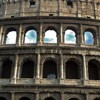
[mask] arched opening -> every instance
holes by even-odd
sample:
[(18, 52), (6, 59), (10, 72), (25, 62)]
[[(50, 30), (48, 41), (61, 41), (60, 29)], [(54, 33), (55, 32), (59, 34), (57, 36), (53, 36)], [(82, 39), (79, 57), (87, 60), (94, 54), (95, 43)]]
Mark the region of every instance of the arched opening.
[(6, 98), (2, 97), (0, 97), (0, 100), (8, 100)]
[(30, 28), (26, 31), (25, 36), (24, 43), (27, 44), (33, 43), (37, 43), (37, 31), (35, 29), (31, 28)]
[(100, 100), (100, 98), (96, 98), (93, 100)]
[(75, 31), (71, 30), (72, 29), (67, 29), (65, 32), (64, 39), (64, 43), (69, 44), (76, 44), (76, 35)]
[(97, 67), (100, 65), (98, 61), (94, 60), (90, 60), (88, 63), (88, 69), (89, 79), (92, 80), (99, 80), (100, 79), (99, 76), (99, 71), (100, 69)]
[(43, 99), (46, 100), (56, 100), (52, 97), (47, 97), (49, 98)]
[(73, 7), (73, 0), (66, 0), (67, 2), (67, 6)]
[(10, 78), (11, 76), (12, 63), (12, 61), (8, 59), (4, 60), (4, 61), (2, 65), (2, 67), (1, 78)]
[(18, 100), (31, 100), (27, 97), (23, 97)]
[(28, 60), (24, 62), (22, 66), (21, 78), (33, 78), (34, 76), (34, 62), (30, 60)]
[(58, 78), (57, 77), (57, 65), (54, 61), (50, 60), (49, 61), (45, 61), (43, 67), (43, 78), (54, 79)]
[(79, 73), (79, 64), (74, 61), (74, 59), (72, 60), (68, 60), (66, 63), (66, 78), (69, 79), (79, 79), (80, 78)]
[(94, 41), (95, 43), (94, 38), (94, 37), (93, 33), (89, 31), (85, 31), (84, 36), (85, 40), (85, 44), (88, 45), (94, 45)]
[(16, 44), (17, 33), (16, 29), (13, 28), (9, 28), (7, 31), (5, 39), (5, 44)]
[(48, 28), (45, 33), (44, 36), (44, 43), (57, 43), (57, 32), (52, 28)]
[(72, 99), (68, 99), (71, 100), (80, 100), (76, 98), (70, 98)]

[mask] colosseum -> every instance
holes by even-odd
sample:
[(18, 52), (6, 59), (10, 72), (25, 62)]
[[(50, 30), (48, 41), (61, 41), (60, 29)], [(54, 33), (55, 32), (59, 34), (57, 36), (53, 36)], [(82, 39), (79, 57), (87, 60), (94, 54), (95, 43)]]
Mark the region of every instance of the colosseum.
[(100, 0), (0, 0), (0, 100), (100, 100), (100, 41)]

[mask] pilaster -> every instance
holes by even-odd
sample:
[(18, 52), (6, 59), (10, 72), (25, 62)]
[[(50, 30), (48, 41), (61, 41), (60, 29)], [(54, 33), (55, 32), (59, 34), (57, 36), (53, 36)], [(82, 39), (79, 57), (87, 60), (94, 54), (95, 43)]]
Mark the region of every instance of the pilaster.
[(64, 25), (60, 24), (60, 31), (59, 36), (59, 40), (58, 40), (60, 44), (63, 44), (64, 42), (63, 30), (63, 26)]
[(39, 97), (39, 93), (37, 91), (36, 96), (36, 100), (40, 100)]
[(16, 57), (15, 60), (16, 58), (15, 65), (13, 71), (13, 75), (11, 80), (11, 84), (16, 84), (17, 73), (18, 65), (18, 55), (16, 53)]
[(100, 26), (98, 26), (98, 34), (97, 32), (98, 36), (97, 38), (98, 40), (98, 45), (100, 48)]
[(42, 23), (40, 23), (40, 27), (38, 39), (37, 44), (40, 45), (43, 43), (43, 39), (42, 28)]
[(15, 100), (14, 97), (15, 99), (15, 95), (13, 91), (11, 94), (11, 100)]
[(85, 44), (84, 37), (84, 32), (83, 31), (82, 24), (80, 24), (80, 44), (81, 46)]
[(36, 78), (35, 83), (38, 84), (39, 83), (40, 73), (40, 53), (37, 53), (37, 67), (36, 74)]
[(87, 79), (88, 81), (88, 70), (86, 64), (86, 55), (83, 55), (83, 83), (85, 86)]
[(64, 84), (64, 72), (63, 59), (63, 54), (60, 54), (60, 84)]
[[(2, 38), (4, 34), (0, 34), (0, 44), (1, 46), (3, 42), (3, 39)], [(3, 26), (1, 26), (1, 28), (0, 33), (3, 33)]]
[[(22, 32), (22, 25), (20, 23), (19, 30), (18, 38), (17, 42), (18, 46), (20, 46), (22, 42), (22, 34), (23, 36)], [(23, 38), (24, 38), (25, 37), (23, 37)]]

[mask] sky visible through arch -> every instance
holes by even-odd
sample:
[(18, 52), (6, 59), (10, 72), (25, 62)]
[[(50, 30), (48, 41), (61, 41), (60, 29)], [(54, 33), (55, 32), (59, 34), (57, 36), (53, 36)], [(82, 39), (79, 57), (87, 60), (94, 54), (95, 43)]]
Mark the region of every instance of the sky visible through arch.
[(25, 43), (36, 43), (37, 41), (37, 32), (34, 30), (30, 30), (26, 32), (28, 33), (25, 34)]
[(16, 44), (16, 40), (17, 32), (16, 31), (12, 31), (8, 33), (6, 39), (6, 44)]
[[(44, 43), (57, 43), (57, 33), (53, 30), (49, 30), (45, 32), (44, 41)], [(65, 41), (63, 42), (70, 44), (75, 44), (76, 43), (76, 39), (75, 32), (69, 29), (65, 31), (65, 38), (64, 36)], [(27, 31), (27, 32), (25, 36), (25, 40), (24, 43), (36, 43), (37, 41), (37, 32), (34, 30), (31, 30)], [(17, 32), (16, 31), (12, 31), (8, 33), (7, 36), (6, 40), (6, 44), (15, 44), (16, 42), (16, 36)], [(87, 44), (92, 45), (94, 42), (93, 36), (91, 32), (87, 31), (86, 31), (84, 36), (85, 38), (85, 44)]]

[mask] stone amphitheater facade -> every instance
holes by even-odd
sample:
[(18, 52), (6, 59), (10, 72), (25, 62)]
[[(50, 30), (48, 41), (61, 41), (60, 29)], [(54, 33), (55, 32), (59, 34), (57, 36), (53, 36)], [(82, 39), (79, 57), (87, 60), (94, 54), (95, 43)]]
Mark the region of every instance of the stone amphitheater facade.
[[(100, 0), (1, 0), (0, 3), (0, 100), (100, 100), (100, 41)], [(56, 34), (56, 43), (45, 43), (45, 33), (50, 30), (53, 30)], [(65, 43), (65, 34), (67, 30), (72, 30), (75, 34), (75, 43)], [(25, 43), (26, 33), (31, 30), (34, 30), (36, 34), (35, 42), (31, 43)], [(8, 36), (10, 32), (16, 32), (16, 37), (14, 43), (7, 43)], [(86, 31), (92, 34), (93, 43), (89, 45), (86, 41), (85, 36)], [(12, 40), (15, 37), (11, 37)]]

